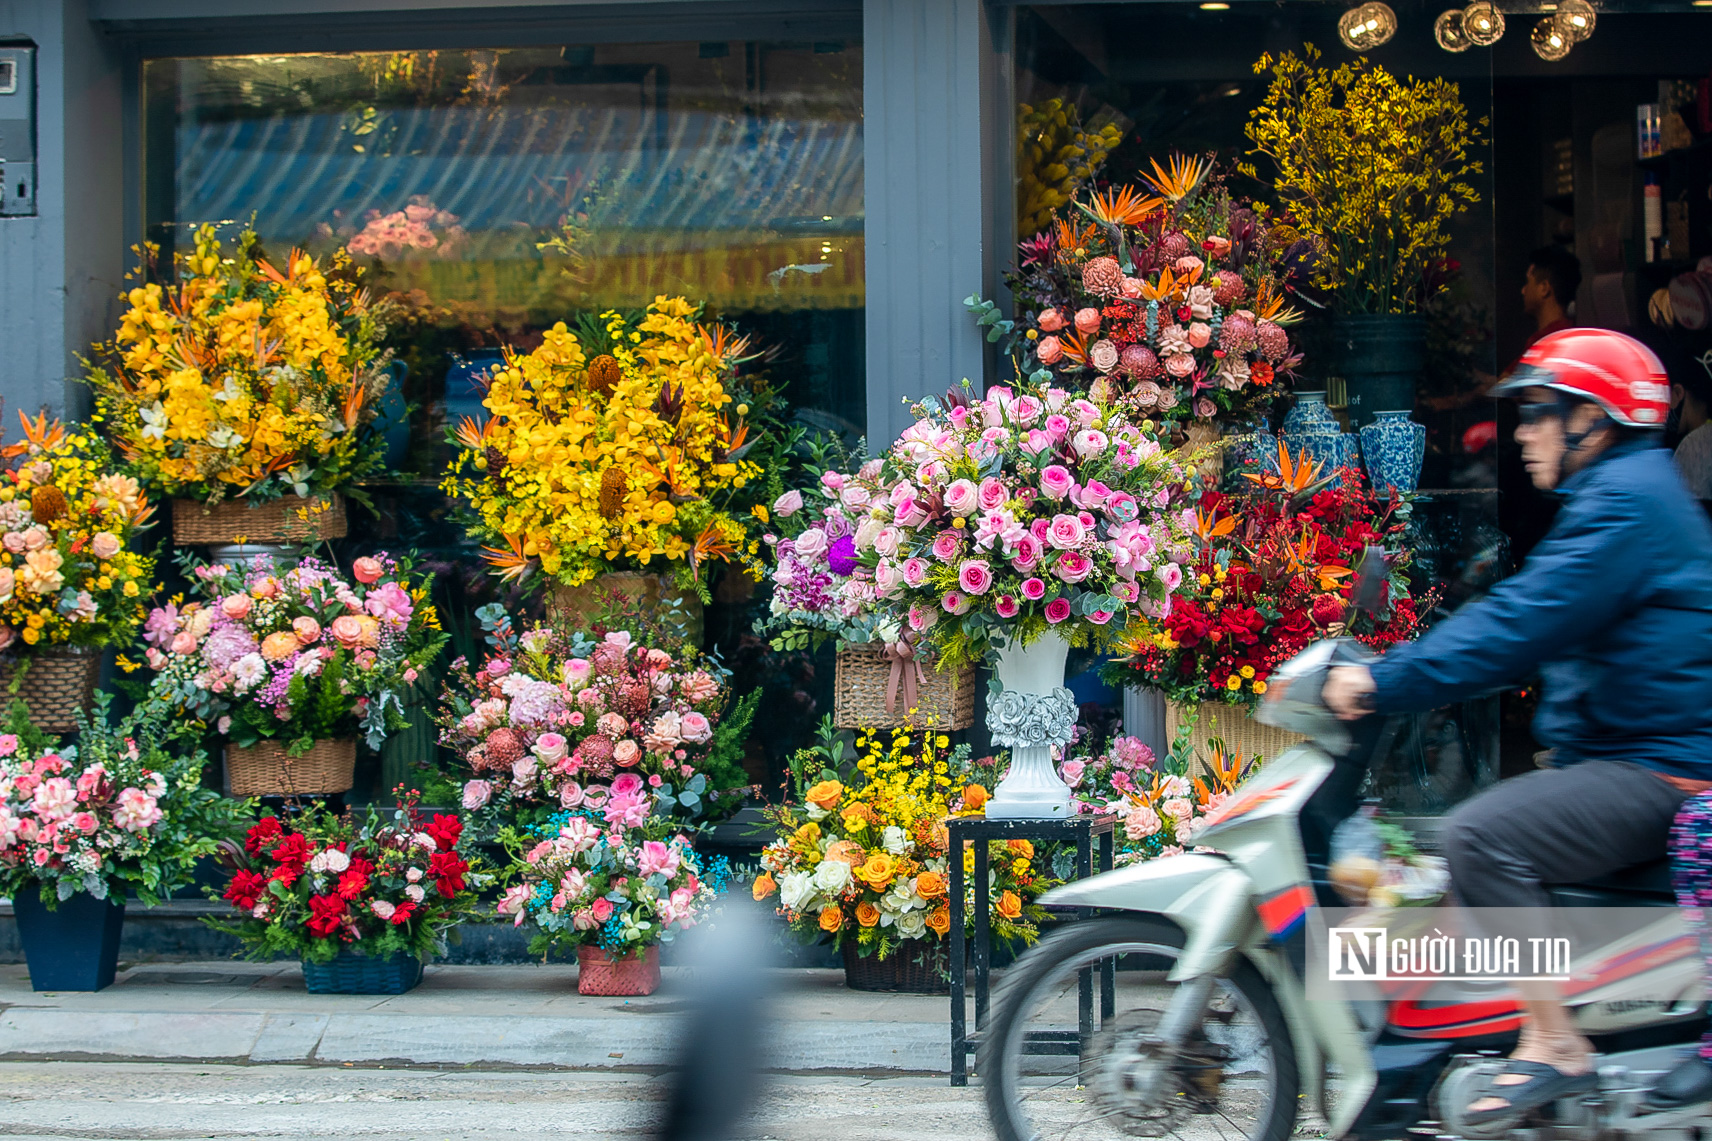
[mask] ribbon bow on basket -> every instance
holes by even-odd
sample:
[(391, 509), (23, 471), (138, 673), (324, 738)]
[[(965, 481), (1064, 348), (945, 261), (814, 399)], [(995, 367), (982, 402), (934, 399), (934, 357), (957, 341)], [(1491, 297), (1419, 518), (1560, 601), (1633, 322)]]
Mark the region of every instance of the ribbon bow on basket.
[(886, 708), (889, 716), (897, 716), (896, 701), (901, 688), (906, 712), (919, 709), (921, 686), (926, 683), (915, 647), (905, 637), (900, 640), (883, 644), (885, 655), (891, 666), (887, 689)]

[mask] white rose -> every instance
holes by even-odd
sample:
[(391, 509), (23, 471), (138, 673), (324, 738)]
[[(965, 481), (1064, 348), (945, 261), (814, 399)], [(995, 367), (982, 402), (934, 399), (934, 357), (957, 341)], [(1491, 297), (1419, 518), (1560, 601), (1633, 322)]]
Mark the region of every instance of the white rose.
[(899, 936), (906, 939), (913, 938), (918, 938), (924, 935), (926, 931), (925, 913), (918, 910), (910, 910), (899, 915), (896, 924)]
[(785, 875), (779, 880), (780, 900), (784, 907), (793, 911), (801, 911), (814, 892), (813, 876), (806, 872), (793, 872)]
[(854, 535), (855, 546), (860, 550), (876, 549), (878, 537), (885, 528), (881, 521), (870, 516), (864, 519), (858, 526)]
[(414, 884), (420, 881), (423, 876), (422, 870), (418, 868), (412, 867), (406, 871), (406, 877), (407, 881)]
[(420, 903), (424, 900), (426, 892), (424, 888), (420, 884), (412, 883), (406, 887), (405, 894), (415, 902)]
[(848, 864), (841, 860), (822, 860), (814, 874), (813, 881), (816, 888), (831, 895), (840, 894), (852, 881), (852, 870)]
[(797, 556), (805, 562), (812, 562), (826, 550), (828, 543), (826, 533), (818, 528), (811, 528), (794, 540)]
[(895, 826), (886, 826), (882, 832), (881, 843), (886, 852), (894, 856), (903, 854), (907, 846), (907, 835), (901, 827)]

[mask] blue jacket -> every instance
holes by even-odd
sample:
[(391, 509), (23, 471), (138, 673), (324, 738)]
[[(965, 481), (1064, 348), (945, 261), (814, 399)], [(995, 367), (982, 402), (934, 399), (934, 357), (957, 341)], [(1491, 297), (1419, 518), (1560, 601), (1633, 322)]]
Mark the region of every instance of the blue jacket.
[(1537, 670), (1542, 678), (1542, 697), (1533, 725), (1534, 738), (1556, 751), (1557, 765), (1592, 759), (1631, 761), (1671, 775), (1712, 781), (1712, 527), (1664, 449), (1639, 441), (1624, 441), (1563, 482), (1564, 503), (1552, 528), (1519, 570), (1480, 601), (1465, 607), (1412, 643), (1396, 647), (1372, 665), (1375, 709), (1383, 713), (1426, 711), (1527, 680)]

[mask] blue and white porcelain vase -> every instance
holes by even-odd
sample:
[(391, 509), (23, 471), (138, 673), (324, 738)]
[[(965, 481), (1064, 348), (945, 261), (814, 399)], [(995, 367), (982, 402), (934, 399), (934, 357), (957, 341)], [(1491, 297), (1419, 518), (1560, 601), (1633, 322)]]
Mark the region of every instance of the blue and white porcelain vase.
[(1337, 473), (1343, 469), (1358, 466), (1361, 462), (1362, 447), (1360, 438), (1355, 432), (1340, 432), (1330, 439), (1330, 452), (1323, 456), (1315, 456), (1326, 465), (1321, 477), (1331, 477), (1331, 487), (1343, 487), (1343, 481)]
[(1336, 429), (1336, 421), (1326, 404), (1326, 393), (1322, 391), (1300, 391), (1295, 394), (1295, 403), (1286, 414), (1281, 425), (1281, 432), (1287, 436), (1313, 425)]
[(1413, 493), (1417, 487), (1424, 458), (1426, 427), (1409, 419), (1409, 412), (1403, 409), (1375, 412), (1373, 422), (1361, 428), (1361, 445), (1367, 471), (1375, 492), (1382, 493), (1390, 487), (1404, 493)]

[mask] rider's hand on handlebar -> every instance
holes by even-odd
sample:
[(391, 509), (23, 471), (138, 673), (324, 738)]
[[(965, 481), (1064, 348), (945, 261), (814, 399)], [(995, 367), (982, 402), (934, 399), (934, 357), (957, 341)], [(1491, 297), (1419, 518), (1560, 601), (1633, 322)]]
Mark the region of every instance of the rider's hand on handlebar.
[(1372, 696), (1375, 691), (1375, 685), (1368, 668), (1358, 665), (1345, 665), (1332, 668), (1322, 690), (1322, 699), (1330, 710), (1342, 720), (1358, 720), (1372, 711)]

